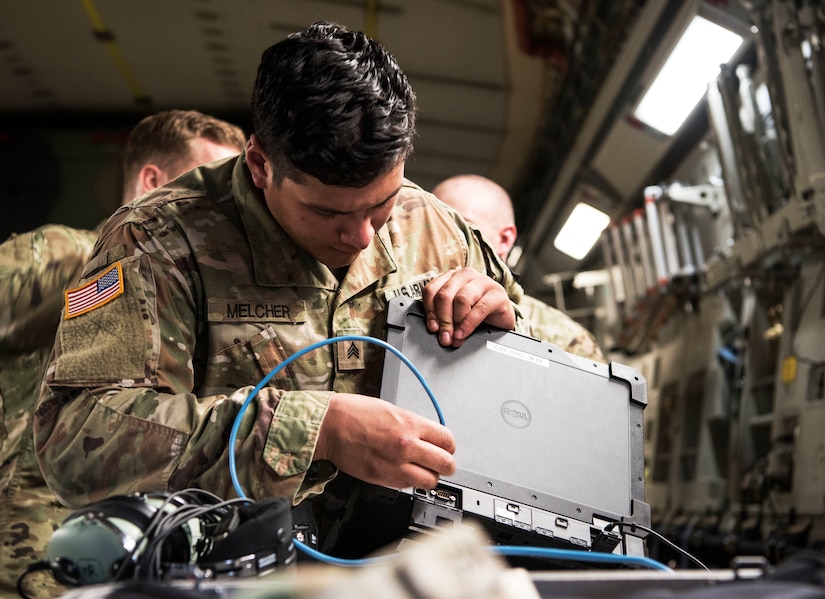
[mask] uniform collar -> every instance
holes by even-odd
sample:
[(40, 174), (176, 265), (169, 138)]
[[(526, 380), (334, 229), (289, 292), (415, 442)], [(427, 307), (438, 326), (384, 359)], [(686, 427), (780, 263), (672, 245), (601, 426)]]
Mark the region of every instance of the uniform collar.
[(362, 252), (348, 270), (346, 277), (340, 284), (330, 270), (295, 244), (270, 213), (261, 190), (255, 186), (243, 155), (241, 155), (234, 166), (232, 178), (233, 192), (249, 243), (256, 283), (262, 286), (318, 287), (341, 292), (341, 301), (371, 285), (376, 281), (397, 269), (388, 229), (392, 224), (392, 219), (379, 230), (368, 248)]

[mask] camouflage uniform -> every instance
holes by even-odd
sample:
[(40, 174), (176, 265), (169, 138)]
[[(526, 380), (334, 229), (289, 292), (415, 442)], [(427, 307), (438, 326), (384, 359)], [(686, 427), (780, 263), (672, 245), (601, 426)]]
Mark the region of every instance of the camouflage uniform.
[[(63, 305), (63, 290), (76, 283), (98, 235), (93, 231), (77, 230), (57, 225), (47, 225), (27, 233), (13, 236), (0, 246), (0, 427), (0, 536), (0, 595), (17, 597), (16, 582), (19, 575), (28, 565), (45, 557), (45, 548), (53, 531), (69, 512), (60, 505), (46, 485), (35, 458), (32, 435), (32, 418)], [(38, 573), (26, 577), (25, 589), (32, 596), (53, 596), (63, 588), (55, 584), (50, 574)]]
[(533, 336), (559, 346), (567, 352), (604, 363), (608, 361), (605, 357), (592, 334), (585, 328), (565, 313), (526, 294), (518, 305), (524, 315), (531, 323)]
[[(471, 266), (500, 280), (515, 301), (521, 300), (521, 289), (506, 266), (488, 247), (476, 244), (467, 224), (434, 202), (434, 196), (406, 181), (391, 218), (354, 262), (340, 284), (329, 269), (296, 246), (272, 218), (242, 156), (196, 169), (115, 213), (104, 226), (96, 252), (83, 272), (84, 283), (110, 271), (123, 283), (123, 294), (83, 314), (62, 320), (36, 416), (35, 435), (38, 458), (51, 488), (68, 504), (83, 505), (116, 493), (201, 487), (225, 497), (233, 495), (226, 442), (240, 407), (254, 386), (279, 363), (314, 342), (347, 333), (383, 337), (383, 310), (391, 296), (419, 294), (424, 282), (449, 269)], [(239, 428), (236, 459), (239, 480), (248, 496), (291, 496), (295, 503), (320, 492), (337, 471), (330, 463), (312, 457), (332, 391), (378, 395), (383, 350), (372, 344), (356, 343), (341, 347), (324, 346), (293, 362), (258, 393), (246, 411)]]

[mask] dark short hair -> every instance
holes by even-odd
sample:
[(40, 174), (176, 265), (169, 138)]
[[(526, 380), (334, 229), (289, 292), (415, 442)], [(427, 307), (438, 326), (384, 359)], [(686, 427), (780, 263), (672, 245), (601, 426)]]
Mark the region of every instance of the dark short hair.
[(217, 144), (237, 148), (239, 153), (243, 151), (245, 140), (244, 132), (240, 127), (209, 115), (193, 110), (182, 110), (174, 109), (155, 113), (142, 119), (130, 132), (123, 155), (123, 173), (125, 193), (130, 194), (134, 188), (135, 180), (141, 168), (147, 164), (155, 164), (169, 172), (177, 161), (189, 158), (191, 149), (189, 143), (195, 139), (204, 138)]
[(308, 174), (325, 184), (346, 187), (363, 187), (391, 170), (411, 154), (415, 132), (416, 98), (407, 78), (392, 55), (382, 46), (361, 32), (351, 31), (336, 23), (318, 22), (301, 32), (295, 33), (265, 50), (259, 65), (252, 98), (252, 126), (268, 158), (273, 162), (277, 183), (286, 178), (300, 181), (302, 174)]

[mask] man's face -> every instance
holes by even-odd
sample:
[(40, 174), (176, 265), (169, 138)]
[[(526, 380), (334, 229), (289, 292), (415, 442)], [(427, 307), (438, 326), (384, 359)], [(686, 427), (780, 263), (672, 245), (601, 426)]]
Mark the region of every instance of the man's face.
[(338, 187), (326, 185), (307, 175), (301, 184), (289, 179), (284, 179), (280, 186), (276, 186), (270, 172), (266, 185), (262, 187), (268, 208), (280, 225), (299, 246), (328, 267), (333, 269), (348, 266), (353, 263), (359, 254), (370, 245), (376, 233), (388, 220), (397, 200), (403, 182), (404, 162), (363, 188)]

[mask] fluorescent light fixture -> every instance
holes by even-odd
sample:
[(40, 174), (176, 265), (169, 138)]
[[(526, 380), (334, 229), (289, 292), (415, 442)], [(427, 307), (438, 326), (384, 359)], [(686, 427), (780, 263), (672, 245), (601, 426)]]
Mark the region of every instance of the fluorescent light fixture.
[(578, 260), (584, 258), (599, 238), (603, 230), (608, 226), (610, 219), (608, 215), (586, 203), (578, 202), (554, 241), (554, 245), (557, 249)]
[(695, 16), (687, 28), (635, 111), (634, 116), (651, 127), (667, 135), (673, 135), (679, 128), (705, 94), (709, 83), (719, 74), (720, 65), (727, 63), (742, 44), (743, 38), (737, 34), (700, 16)]

